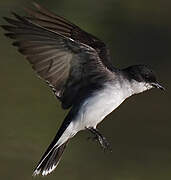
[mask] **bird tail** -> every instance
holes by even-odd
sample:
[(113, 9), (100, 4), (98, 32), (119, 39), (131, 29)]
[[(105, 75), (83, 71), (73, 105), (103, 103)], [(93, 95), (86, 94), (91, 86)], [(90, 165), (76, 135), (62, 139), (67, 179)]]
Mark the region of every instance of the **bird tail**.
[(58, 165), (62, 155), (65, 149), (67, 144), (68, 144), (68, 139), (67, 141), (58, 147), (55, 147), (51, 149), (48, 148), (38, 165), (35, 169), (33, 175), (34, 176), (39, 175), (37, 174), (42, 174), (44, 176), (50, 174), (57, 166)]
[(44, 176), (49, 174), (56, 168), (60, 161), (62, 155), (67, 145), (70, 138), (74, 136), (74, 133), (73, 136), (71, 136), (72, 132), (72, 125), (71, 121), (73, 117), (73, 113), (72, 110), (71, 110), (66, 117), (57, 133), (55, 137), (49, 146), (39, 162), (33, 173), (33, 177), (34, 176), (41, 174)]
[(33, 173), (33, 177), (34, 176), (41, 174), (44, 176), (49, 174), (56, 168), (60, 161), (62, 155), (70, 139), (71, 138), (77, 133), (75, 130), (72, 121), (74, 117), (75, 119), (77, 112), (77, 108), (71, 108), (71, 109), (65, 118), (55, 137), (49, 146), (39, 162)]

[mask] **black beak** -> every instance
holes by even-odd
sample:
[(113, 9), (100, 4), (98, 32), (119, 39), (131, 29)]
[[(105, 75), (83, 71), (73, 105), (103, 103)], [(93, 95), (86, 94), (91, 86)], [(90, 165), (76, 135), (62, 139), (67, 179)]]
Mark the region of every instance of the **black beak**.
[(165, 88), (162, 86), (157, 82), (155, 83), (151, 83), (153, 87), (157, 88), (161, 90), (165, 91)]

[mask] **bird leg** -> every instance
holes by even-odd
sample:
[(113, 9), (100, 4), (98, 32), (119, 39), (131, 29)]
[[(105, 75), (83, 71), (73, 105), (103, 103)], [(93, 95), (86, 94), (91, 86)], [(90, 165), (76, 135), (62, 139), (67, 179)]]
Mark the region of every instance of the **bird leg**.
[(107, 140), (97, 129), (93, 128), (87, 128), (89, 131), (95, 135), (94, 137), (90, 137), (87, 139), (91, 139), (99, 142), (100, 145), (104, 151), (107, 150), (112, 151), (112, 150), (108, 141)]

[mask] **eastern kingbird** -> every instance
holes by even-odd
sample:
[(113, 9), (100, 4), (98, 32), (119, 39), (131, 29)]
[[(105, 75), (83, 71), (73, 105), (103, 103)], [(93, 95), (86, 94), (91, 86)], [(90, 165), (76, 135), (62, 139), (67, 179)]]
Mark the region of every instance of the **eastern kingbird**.
[(96, 128), (99, 123), (110, 113), (114, 110), (127, 98), (131, 96), (145, 91), (154, 88), (164, 89), (157, 81), (153, 71), (145, 65), (134, 65), (124, 69), (119, 69), (113, 66), (110, 57), (109, 51), (104, 43), (94, 36), (84, 31), (80, 28), (64, 18), (57, 15), (42, 7), (36, 3), (34, 3), (34, 9), (26, 9), (28, 16), (20, 16), (15, 13), (12, 13), (14, 18), (3, 17), (10, 24), (1, 26), (8, 32), (5, 35), (10, 38), (14, 39), (13, 45), (17, 47), (20, 53), (22, 53), (30, 63), (41, 79), (42, 78), (49, 85), (57, 98), (61, 103), (62, 109), (70, 109), (55, 137), (42, 157), (34, 171), (33, 175), (43, 174), (43, 176), (49, 174), (56, 168), (67, 145), (70, 139), (76, 135), (80, 130), (88, 130), (93, 133), (103, 149), (109, 148), (109, 144), (105, 138)]

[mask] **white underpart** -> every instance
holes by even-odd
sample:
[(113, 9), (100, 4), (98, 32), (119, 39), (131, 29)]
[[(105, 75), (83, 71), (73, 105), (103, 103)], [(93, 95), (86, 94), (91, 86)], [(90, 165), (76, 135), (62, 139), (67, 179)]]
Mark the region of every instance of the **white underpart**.
[(99, 124), (104, 118), (121, 104), (130, 94), (126, 94), (122, 91), (122, 87), (118, 84), (114, 86), (108, 83), (103, 89), (96, 92), (91, 96), (87, 99), (85, 101), (82, 105), (76, 117), (70, 124), (63, 134), (59, 140), (57, 144), (60, 145), (68, 139), (75, 135), (78, 131), (83, 130), (87, 128), (92, 127), (96, 128), (97, 124)]
[(151, 84), (143, 82), (138, 82), (134, 80), (132, 80), (131, 86), (132, 92), (133, 94), (137, 94), (143, 92), (152, 88), (154, 87), (151, 85)]
[(134, 94), (140, 93), (147, 90), (152, 88), (152, 86), (146, 83), (142, 82), (133, 81), (131, 82), (123, 80), (124, 83), (113, 84), (111, 83), (106, 83), (105, 87), (103, 89), (96, 92), (83, 103), (76, 117), (70, 124), (61, 137), (57, 142), (57, 146), (61, 145), (70, 138), (72, 137), (78, 132), (87, 128), (91, 127), (96, 128), (97, 125), (109, 114), (114, 110), (127, 98)]
[(87, 99), (83, 104), (76, 119), (72, 122), (75, 129), (78, 131), (82, 130), (86, 128), (92, 127), (96, 128), (97, 124), (99, 124), (104, 118), (121, 104), (125, 99), (127, 95), (123, 93), (119, 84), (114, 86), (107, 84), (106, 85), (104, 89), (99, 91), (99, 92), (94, 93), (94, 95)]

